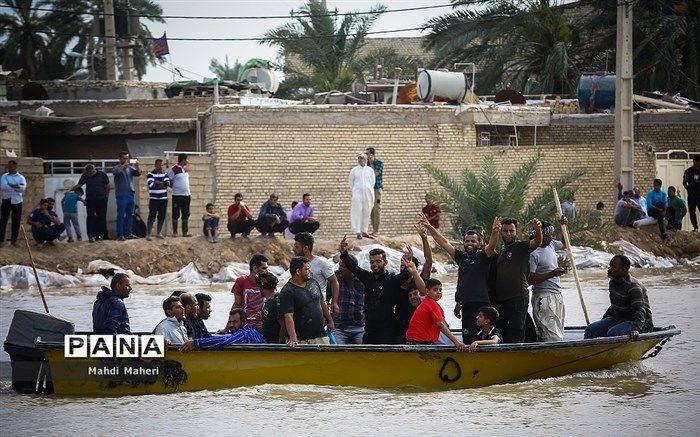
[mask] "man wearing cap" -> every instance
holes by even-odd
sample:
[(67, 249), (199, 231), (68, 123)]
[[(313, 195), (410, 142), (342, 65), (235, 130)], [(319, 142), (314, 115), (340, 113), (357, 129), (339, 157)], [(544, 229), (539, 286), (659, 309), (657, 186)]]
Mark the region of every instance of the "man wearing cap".
[[(529, 281), (532, 286), (532, 314), (539, 339), (544, 342), (551, 341), (564, 341), (564, 318), (565, 312), (559, 277), (567, 272), (558, 266), (556, 250), (561, 250), (565, 247), (564, 243), (553, 239), (554, 226), (545, 221), (542, 225), (542, 244), (530, 254), (530, 266)], [(566, 215), (561, 218), (566, 224)]]
[(358, 164), (351, 170), (349, 177), (349, 183), (351, 190), (351, 226), (358, 239), (365, 237), (369, 237), (368, 231), (371, 213), (374, 204), (375, 196), (374, 188), (375, 184), (375, 172), (367, 164), (367, 155), (363, 153), (357, 155), (357, 160)]

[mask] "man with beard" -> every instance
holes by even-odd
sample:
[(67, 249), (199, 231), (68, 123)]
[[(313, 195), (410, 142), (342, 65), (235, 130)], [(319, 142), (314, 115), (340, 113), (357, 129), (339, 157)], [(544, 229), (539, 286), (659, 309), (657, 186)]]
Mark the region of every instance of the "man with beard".
[(370, 272), (359, 267), (356, 261), (349, 256), (347, 239), (345, 235), (339, 245), (340, 258), (348, 269), (362, 282), (365, 288), (365, 333), (363, 339), (363, 344), (394, 344), (396, 340), (394, 321), (394, 311), (397, 297), (401, 291), (401, 286), (411, 275), (418, 289), (424, 289), (424, 282), (418, 273), (412, 260), (413, 253), (409, 245), (401, 262), (407, 267), (397, 274), (386, 272), (387, 261), (385, 252), (381, 249), (373, 249), (369, 251)]
[(190, 293), (184, 292), (179, 297), (180, 301), (184, 308), (185, 318), (183, 322), (187, 331), (188, 338), (194, 338), (195, 334), (195, 329), (191, 321), (197, 317), (198, 311), (198, 306), (197, 301), (194, 295)]
[(204, 293), (197, 293), (195, 296), (197, 303), (197, 311), (196, 316), (191, 318), (188, 320), (193, 329), (193, 338), (203, 338), (212, 337), (205, 325), (203, 320), (207, 320), (212, 312), (211, 307), (211, 296)]
[(481, 232), (471, 229), (466, 232), (463, 242), (464, 250), (457, 249), (435, 228), (431, 224), (425, 215), (421, 215), (420, 222), (431, 235), (437, 244), (446, 251), (458, 266), (458, 280), (456, 289), (454, 315), (462, 320), (462, 328), (463, 342), (469, 344), (476, 340), (480, 329), (476, 324), (476, 317), (481, 307), (490, 306), (489, 291), (489, 274), (501, 227), (499, 218), (495, 217), (492, 226), (491, 234), (488, 245), (483, 248), (483, 236)]
[(530, 254), (542, 244), (542, 235), (541, 222), (537, 219), (532, 219), (530, 223), (534, 230), (534, 238), (529, 241), (517, 241), (517, 220), (510, 218), (500, 219), (495, 219), (500, 222), (501, 236), (505, 245), (498, 256), (496, 268), (495, 282), (492, 296), (496, 307), (500, 313), (499, 328), (503, 334), (505, 343), (521, 343), (525, 341), (526, 321), (528, 317), (529, 293)]
[[(331, 295), (331, 307), (330, 312), (325, 298), (322, 304), (324, 314), (329, 313), (333, 316), (339, 315), (340, 311), (338, 303), (339, 297), (339, 284), (332, 265), (326, 258), (316, 256), (313, 252), (314, 238), (309, 232), (300, 232), (294, 236), (293, 252), (296, 256), (303, 257), (308, 260), (310, 271), (310, 278), (316, 280), (323, 294), (330, 285)], [(333, 320), (329, 318), (326, 322), (334, 329)]]

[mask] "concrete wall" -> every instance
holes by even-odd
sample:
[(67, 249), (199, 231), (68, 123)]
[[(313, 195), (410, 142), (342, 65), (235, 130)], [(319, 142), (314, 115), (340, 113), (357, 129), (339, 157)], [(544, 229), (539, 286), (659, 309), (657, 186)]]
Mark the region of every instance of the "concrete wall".
[(19, 116), (7, 114), (8, 115), (0, 115), (0, 126), (4, 126), (4, 131), (0, 132), (0, 156), (6, 156), (6, 152), (14, 151), (19, 156), (25, 156), (26, 154), (21, 139), (21, 130)]

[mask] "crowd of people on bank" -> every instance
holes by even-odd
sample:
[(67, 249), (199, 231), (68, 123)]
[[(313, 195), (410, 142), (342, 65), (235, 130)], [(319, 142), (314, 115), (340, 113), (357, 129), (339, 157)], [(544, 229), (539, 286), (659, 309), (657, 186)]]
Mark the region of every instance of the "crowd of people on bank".
[[(559, 278), (566, 271), (558, 267), (556, 252), (564, 244), (553, 239), (555, 225), (534, 219), (530, 222), (533, 232), (529, 241), (517, 241), (518, 221), (495, 216), (488, 244), (484, 241), (483, 230), (477, 226), (468, 228), (461, 247), (454, 247), (422, 213), (415, 227), (422, 241), (425, 261), (422, 267), (410, 247), (406, 247), (398, 273), (389, 272), (386, 253), (380, 248), (369, 251), (369, 271), (360, 267), (356, 257), (348, 251), (348, 239), (344, 236), (339, 245), (340, 254), (337, 271), (330, 261), (314, 254), (314, 236), (308, 232), (299, 232), (294, 236), (293, 253), (289, 268), (290, 278), (278, 292), (278, 278), (268, 270), (268, 258), (260, 254), (253, 255), (249, 262), (250, 274), (238, 277), (232, 286), (233, 301), (226, 326), (213, 333), (205, 325), (212, 311), (210, 295), (177, 291), (163, 301), (164, 319), (156, 324), (153, 331), (181, 350), (216, 348), (241, 343), (298, 345), (303, 344), (413, 344), (420, 345), (451, 344), (459, 351), (476, 351), (479, 347), (504, 343), (564, 341), (564, 306)], [(646, 289), (629, 275), (630, 261), (625, 255), (612, 257), (608, 271), (611, 304), (601, 320), (589, 325), (584, 338), (627, 335), (633, 340), (654, 328)], [(92, 312), (94, 332), (100, 334), (130, 333), (129, 319), (124, 300), (131, 292), (130, 278), (119, 272), (112, 279), (110, 288), (103, 287), (97, 296)], [(429, 236), (447, 252), (458, 266), (454, 313), (462, 322), (461, 339), (454, 335), (447, 323), (440, 301), (443, 295), (441, 282), (432, 276), (432, 254)], [(532, 303), (532, 319), (527, 311)], [(559, 222), (567, 223), (563, 215)]]

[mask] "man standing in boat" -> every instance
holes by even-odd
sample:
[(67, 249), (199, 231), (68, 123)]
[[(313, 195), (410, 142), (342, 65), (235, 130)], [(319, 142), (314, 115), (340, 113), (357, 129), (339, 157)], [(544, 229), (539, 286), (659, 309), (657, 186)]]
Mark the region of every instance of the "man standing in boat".
[(235, 297), (231, 310), (242, 308), (246, 312), (248, 323), (257, 329), (262, 329), (262, 321), (261, 314), (264, 303), (264, 299), (255, 280), (255, 276), (268, 270), (268, 260), (264, 255), (256, 254), (251, 257), (249, 264), (250, 274), (237, 278), (231, 290)]
[(542, 244), (542, 234), (541, 223), (537, 218), (532, 219), (530, 223), (534, 230), (534, 238), (529, 241), (517, 241), (517, 220), (510, 218), (500, 219), (501, 235), (504, 245), (498, 256), (496, 268), (496, 275), (493, 293), (494, 305), (500, 313), (499, 328), (503, 334), (505, 343), (521, 343), (525, 341), (526, 321), (528, 316), (529, 296), (529, 265), (530, 254)]
[[(338, 303), (339, 297), (339, 284), (331, 263), (327, 259), (313, 255), (314, 238), (312, 234), (308, 232), (300, 232), (294, 236), (293, 253), (297, 256), (305, 257), (309, 261), (310, 273), (310, 278), (314, 279), (318, 283), (321, 290), (324, 295), (329, 285), (331, 292), (331, 310), (329, 311), (325, 298), (322, 304), (325, 315), (327, 313), (337, 316), (340, 312)], [(327, 323), (332, 326), (334, 321), (327, 319)]]
[(637, 280), (629, 275), (631, 264), (629, 258), (623, 255), (616, 255), (611, 259), (608, 270), (610, 306), (603, 316), (602, 320), (592, 323), (585, 329), (584, 339), (603, 337), (629, 335), (630, 340), (637, 340), (640, 333), (652, 332), (653, 328), (653, 322), (646, 288), (640, 284)]
[(324, 312), (322, 308), (324, 297), (318, 284), (315, 280), (310, 278), (310, 269), (308, 260), (303, 257), (294, 257), (290, 263), (290, 269), (291, 278), (282, 289), (278, 297), (278, 316), (282, 315), (283, 322), (287, 333), (289, 346), (294, 346), (301, 344), (329, 344), (329, 339), (324, 328)]
[(116, 273), (112, 279), (110, 284), (110, 288), (102, 287), (93, 306), (92, 319), (93, 317), (93, 334), (130, 334), (129, 316), (123, 300), (129, 297), (132, 288), (129, 277), (124, 273)]
[[(556, 251), (566, 248), (564, 243), (553, 239), (554, 226), (547, 222), (542, 222), (542, 245), (531, 253), (529, 262), (530, 266), (529, 281), (532, 286), (532, 314), (539, 339), (544, 342), (555, 341), (564, 341), (564, 319), (565, 311), (559, 277), (567, 272), (559, 267)], [(562, 216), (562, 223), (566, 223), (566, 216)]]
[(424, 282), (416, 268), (408, 269), (409, 265), (414, 266), (412, 259), (413, 253), (409, 246), (402, 261), (407, 267), (397, 274), (386, 272), (387, 263), (386, 254), (382, 249), (373, 249), (369, 252), (370, 272), (359, 267), (356, 260), (349, 256), (347, 239), (345, 235), (339, 244), (340, 258), (348, 269), (363, 283), (365, 290), (365, 333), (363, 339), (363, 344), (394, 344), (396, 340), (394, 321), (394, 311), (397, 297), (401, 292), (401, 286), (412, 275), (418, 289), (424, 289)]
[(480, 329), (476, 324), (476, 317), (481, 307), (490, 306), (489, 291), (489, 275), (501, 228), (501, 223), (499, 217), (495, 217), (492, 226), (491, 234), (488, 245), (483, 248), (483, 236), (481, 232), (471, 229), (466, 232), (463, 243), (464, 250), (457, 249), (434, 227), (430, 223), (425, 215), (421, 215), (420, 222), (431, 235), (437, 244), (443, 248), (458, 265), (458, 277), (455, 298), (454, 315), (462, 320), (462, 327), (463, 341), (468, 344), (476, 340)]

